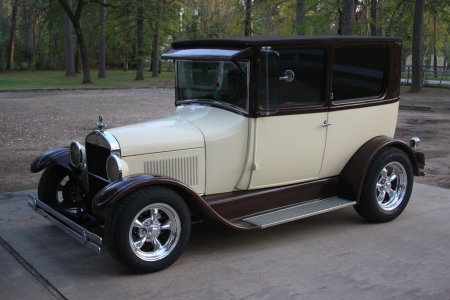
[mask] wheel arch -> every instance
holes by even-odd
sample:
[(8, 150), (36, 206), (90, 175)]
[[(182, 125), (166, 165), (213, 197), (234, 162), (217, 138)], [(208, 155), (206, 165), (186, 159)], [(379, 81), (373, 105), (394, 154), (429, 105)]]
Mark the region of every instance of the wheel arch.
[(388, 136), (378, 136), (368, 141), (359, 148), (347, 163), (346, 165), (339, 175), (339, 196), (359, 202), (364, 180), (370, 166), (380, 152), (381, 153), (386, 147), (394, 147), (404, 152), (408, 157), (411, 163), (415, 177), (419, 175), (419, 164), (413, 151), (409, 145), (403, 141), (387, 137)]
[(30, 170), (33, 174), (41, 171), (46, 168), (53, 165), (61, 167), (67, 170), (72, 173), (73, 171), (71, 167), (70, 162), (69, 148), (57, 148), (45, 152), (36, 157), (33, 161), (30, 166)]
[(101, 219), (105, 219), (106, 215), (111, 207), (122, 200), (127, 196), (138, 190), (151, 186), (162, 186), (173, 190), (179, 194), (183, 199), (191, 212), (196, 212), (200, 217), (212, 219), (224, 224), (229, 227), (236, 229), (244, 229), (230, 222), (221, 216), (210, 207), (203, 199), (203, 198), (188, 186), (183, 183), (171, 178), (157, 175), (145, 174), (139, 174), (133, 176), (127, 177), (115, 182), (109, 184), (97, 193), (92, 200), (92, 211), (94, 212), (95, 216)]

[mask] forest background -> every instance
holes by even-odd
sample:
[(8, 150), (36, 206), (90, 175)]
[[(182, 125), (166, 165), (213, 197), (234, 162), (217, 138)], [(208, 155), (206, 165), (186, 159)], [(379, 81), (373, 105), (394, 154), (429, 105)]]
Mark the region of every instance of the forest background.
[(152, 77), (157, 77), (166, 66), (160, 63), (160, 55), (169, 49), (173, 41), (186, 39), (273, 35), (325, 35), (346, 34), (366, 36), (397, 36), (403, 38), (403, 58), (402, 65), (405, 69), (412, 54), (412, 79), (421, 87), (424, 69), (445, 70), (449, 62), (450, 2), (446, 0), (0, 0), (0, 71), (65, 70), (65, 76), (72, 76), (82, 71), (83, 83), (91, 83), (91, 69), (98, 69), (97, 78), (106, 78), (108, 69), (136, 70), (135, 80), (144, 80), (144, 70), (150, 71)]

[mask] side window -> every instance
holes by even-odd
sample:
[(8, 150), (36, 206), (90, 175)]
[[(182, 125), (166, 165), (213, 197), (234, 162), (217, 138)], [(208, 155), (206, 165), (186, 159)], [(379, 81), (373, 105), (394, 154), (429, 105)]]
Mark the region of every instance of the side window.
[(387, 57), (387, 47), (383, 46), (371, 47), (340, 47), (334, 49), (332, 84), (333, 97), (334, 101), (371, 97), (377, 97), (383, 94), (385, 89), (384, 84), (385, 73)]
[(273, 111), (279, 108), (316, 105), (320, 105), (324, 100), (325, 48), (302, 48), (298, 49), (268, 50), (262, 51), (260, 87), (260, 108), (263, 110)]

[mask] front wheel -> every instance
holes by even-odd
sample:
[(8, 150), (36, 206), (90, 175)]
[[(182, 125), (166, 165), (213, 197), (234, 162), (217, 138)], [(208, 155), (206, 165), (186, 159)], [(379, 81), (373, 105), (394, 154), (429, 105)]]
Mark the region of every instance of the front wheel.
[(146, 188), (135, 192), (113, 207), (111, 214), (107, 217), (105, 225), (105, 234), (106, 242), (113, 257), (119, 262), (135, 272), (145, 273), (158, 271), (171, 265), (182, 253), (189, 239), (191, 227), (189, 210), (183, 199), (173, 190), (163, 187), (156, 186)]
[(364, 182), (360, 202), (354, 207), (358, 214), (367, 220), (373, 222), (386, 222), (392, 220), (401, 214), (408, 202), (411, 194), (413, 183), (413, 173), (411, 163), (409, 157), (402, 151), (396, 148), (386, 148), (374, 161), (369, 168)]

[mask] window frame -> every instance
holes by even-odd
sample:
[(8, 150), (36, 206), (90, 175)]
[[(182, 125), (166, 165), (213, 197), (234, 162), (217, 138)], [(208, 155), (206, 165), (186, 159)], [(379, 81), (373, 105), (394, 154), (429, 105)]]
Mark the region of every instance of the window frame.
[(255, 107), (257, 117), (265, 117), (285, 115), (319, 112), (323, 112), (328, 110), (329, 106), (330, 91), (329, 84), (329, 61), (331, 46), (329, 43), (310, 43), (312, 44), (292, 45), (278, 45), (271, 47), (271, 50), (277, 51), (278, 50), (293, 50), (321, 48), (324, 50), (324, 60), (322, 90), (323, 100), (322, 104), (312, 105), (296, 105), (280, 107), (275, 111), (262, 110), (260, 106), (261, 100), (259, 96), (259, 91), (262, 87), (262, 83), (260, 81), (260, 74), (261, 70), (260, 65), (262, 63), (261, 56), (262, 52), (259, 48), (256, 54), (258, 61), (258, 74), (254, 77), (257, 81), (258, 93), (255, 93)]
[(231, 60), (211, 60), (183, 59), (179, 59), (175, 60), (175, 106), (189, 105), (193, 104), (216, 107), (233, 112), (246, 116), (251, 116), (252, 106), (251, 102), (252, 96), (252, 64), (253, 60), (250, 58), (243, 58), (236, 61), (237, 62), (245, 62), (247, 66), (246, 70), (247, 74), (247, 80), (246, 84), (247, 90), (246, 108), (239, 107), (234, 105), (228, 104), (222, 101), (213, 101), (215, 100), (204, 101), (197, 99), (191, 99), (179, 100), (178, 73), (178, 62), (222, 62), (231, 62)]
[[(392, 77), (393, 70), (392, 61), (397, 54), (392, 43), (384, 42), (358, 43), (351, 43), (337, 43), (333, 44), (330, 57), (329, 74), (329, 81), (330, 97), (329, 101), (330, 107), (330, 111), (337, 110), (371, 106), (376, 105), (380, 105), (394, 102), (399, 100), (399, 96), (393, 97), (388, 95), (392, 95), (391, 86), (390, 82), (393, 78)], [(386, 60), (384, 68), (384, 76), (382, 84), (382, 91), (379, 95), (366, 97), (337, 100), (331, 99), (331, 95), (333, 87), (332, 83), (333, 77), (334, 55), (334, 50), (337, 48), (343, 48), (346, 47), (386, 47)]]

